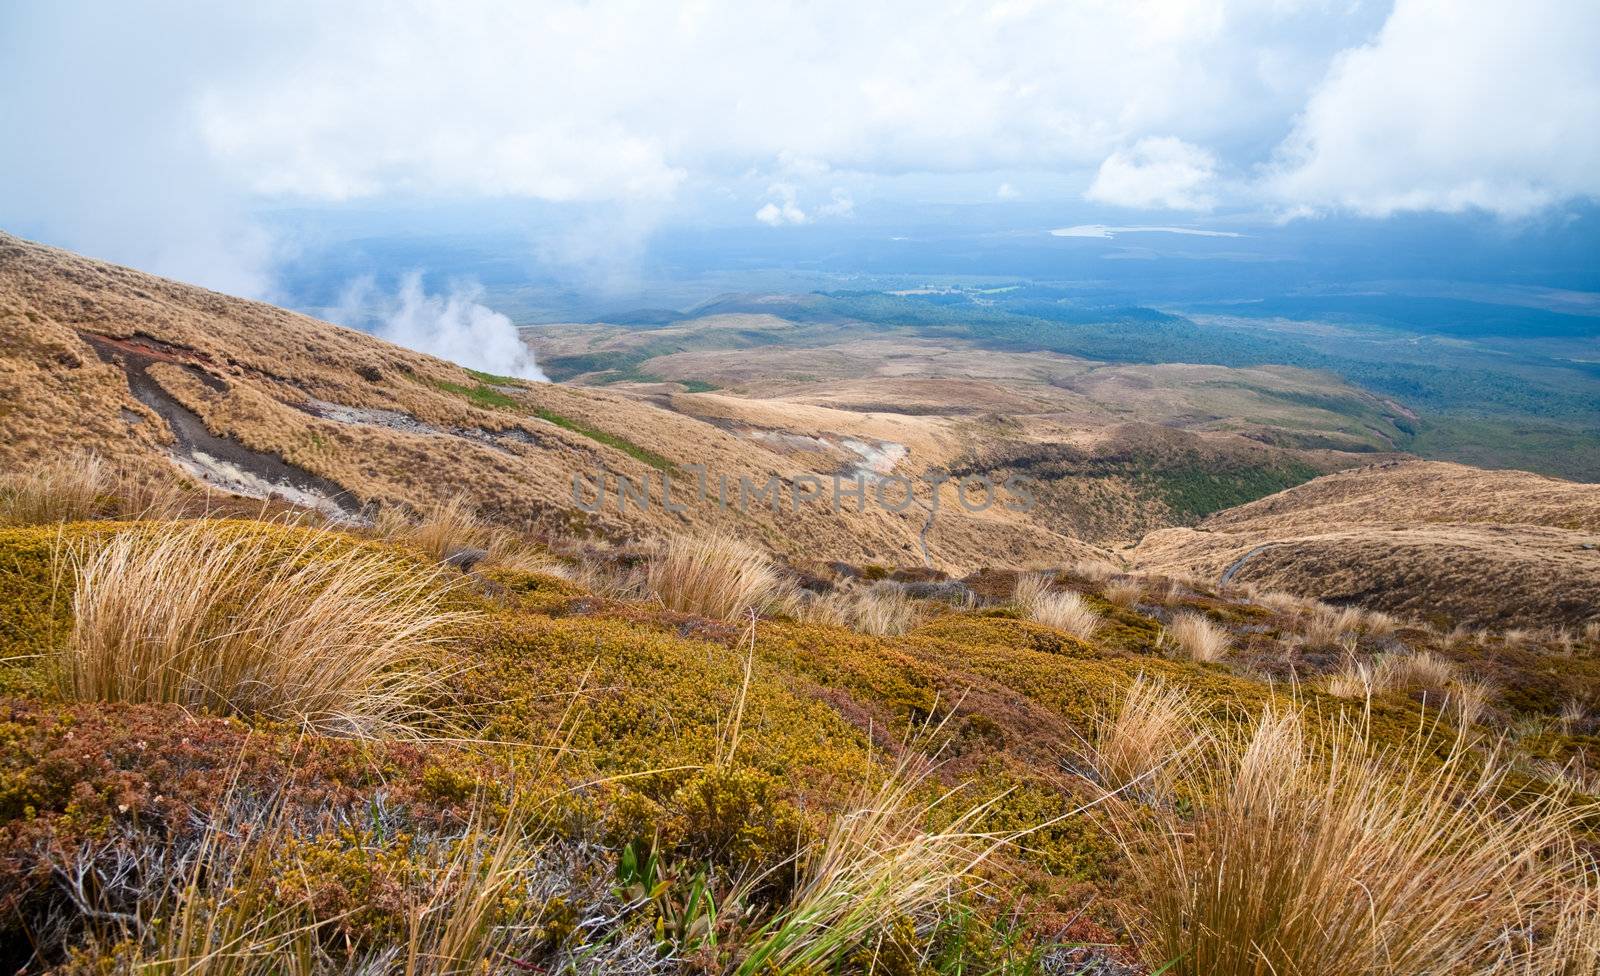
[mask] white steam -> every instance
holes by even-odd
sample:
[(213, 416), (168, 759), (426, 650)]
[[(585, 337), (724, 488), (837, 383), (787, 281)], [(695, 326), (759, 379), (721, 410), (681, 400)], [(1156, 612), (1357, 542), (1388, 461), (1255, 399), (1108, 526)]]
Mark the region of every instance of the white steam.
[(485, 372), (543, 382), (549, 380), (537, 366), (532, 350), (524, 344), (510, 318), (476, 301), (482, 294), (481, 286), (454, 282), (448, 295), (430, 295), (424, 291), (421, 271), (406, 274), (394, 299), (369, 300), (375, 284), (371, 278), (360, 279), (347, 287), (334, 318), (344, 324), (362, 328), (390, 342)]

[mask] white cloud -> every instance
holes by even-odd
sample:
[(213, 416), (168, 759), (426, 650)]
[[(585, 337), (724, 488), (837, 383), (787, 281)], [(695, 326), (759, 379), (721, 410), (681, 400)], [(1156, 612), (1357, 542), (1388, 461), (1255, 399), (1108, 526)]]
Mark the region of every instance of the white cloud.
[(1217, 160), (1209, 151), (1169, 136), (1142, 138), (1129, 149), (1115, 151), (1103, 161), (1085, 197), (1093, 201), (1131, 208), (1203, 211), (1213, 209), (1217, 201), (1212, 191), (1215, 185)]
[(1562, 0), (1530, 0), (1512, 5), (1493, 0), (1400, 0), (1375, 41), (1339, 56), (1281, 149), (1267, 190), (1287, 207), (1345, 208), (1375, 217), (1406, 210), (1460, 211), (1472, 207), (1514, 217), (1575, 196), (1600, 195), (1600, 5)]
[(816, 213), (822, 217), (846, 218), (854, 216), (855, 204), (853, 196), (843, 188), (835, 187), (830, 192), (830, 202), (816, 207)]
[(359, 279), (346, 288), (334, 317), (343, 324), (365, 329), (387, 341), (482, 371), (537, 381), (548, 381), (509, 318), (477, 302), (482, 288), (465, 284), (453, 285), (448, 295), (430, 295), (424, 291), (421, 272), (412, 272), (403, 278), (398, 293), (390, 299), (374, 296), (374, 282), (369, 278)]
[(768, 195), (775, 198), (762, 206), (754, 215), (756, 220), (768, 226), (776, 227), (788, 224), (803, 224), (808, 222), (809, 218), (805, 211), (798, 206), (796, 188), (790, 184), (779, 183), (768, 187)]
[(1237, 232), (1211, 230), (1170, 226), (1111, 226), (1100, 224), (1088, 224), (1054, 229), (1049, 232), (1052, 236), (1074, 238), (1091, 238), (1110, 239), (1120, 234), (1135, 233), (1161, 233), (1192, 236), (1235, 238), (1245, 236)]
[[(1257, 190), (1214, 174), (1252, 172), (1292, 130), (1262, 188), (1274, 202), (1384, 213), (1397, 208), (1482, 206), (1509, 214), (1598, 189), (1600, 124), (1594, 3), (1399, 0), (1392, 18), (1383, 0), (1208, 0), (967, 3), (960, 0), (812, 0), (656, 2), (641, 0), (431, 0), (200, 6), (168, 0), (134, 6), (64, 0), (49, 4), (0, 4), (0, 131), (12, 137), (0, 159), (0, 225), (125, 262), (247, 294), (268, 291), (273, 255), (288, 242), (267, 238), (251, 215), (277, 206), (326, 208), (394, 197), (466, 201), (517, 198), (640, 214), (604, 219), (637, 238), (656, 220), (702, 218), (709, 208), (782, 226), (849, 214), (884, 192), (985, 198), (1002, 179), (1031, 172), (1029, 199), (1047, 202), (1092, 181), (1091, 198), (1131, 206), (1195, 210), (1253, 197)], [(794, 193), (762, 193), (767, 184), (790, 184)]]
[(1009, 182), (1001, 182), (996, 190), (996, 198), (1003, 201), (1009, 201), (1019, 199), (1021, 195), (1019, 191)]

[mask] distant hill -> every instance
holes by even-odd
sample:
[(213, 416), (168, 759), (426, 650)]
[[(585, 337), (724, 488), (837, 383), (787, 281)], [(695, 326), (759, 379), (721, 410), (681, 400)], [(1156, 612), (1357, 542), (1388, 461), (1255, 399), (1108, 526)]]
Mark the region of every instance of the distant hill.
[(1187, 571), (1209, 579), (1313, 595), (1326, 600), (1400, 612), (1415, 618), (1500, 626), (1578, 625), (1592, 619), (1600, 602), (1600, 488), (1521, 472), (1487, 471), (1456, 464), (1419, 461), (1387, 464), (1329, 475), (1260, 500), (1213, 515), (1194, 528), (1171, 528), (1150, 533), (1132, 553), (1135, 566), (1152, 571)]

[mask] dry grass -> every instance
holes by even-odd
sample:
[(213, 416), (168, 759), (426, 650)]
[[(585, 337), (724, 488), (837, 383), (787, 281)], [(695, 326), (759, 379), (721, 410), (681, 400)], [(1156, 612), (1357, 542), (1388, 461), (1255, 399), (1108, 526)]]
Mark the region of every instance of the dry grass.
[(748, 611), (761, 609), (781, 594), (781, 579), (771, 559), (764, 553), (745, 543), (725, 535), (704, 536), (675, 536), (670, 538), (648, 564), (645, 580), (647, 590), (668, 609), (723, 620), (733, 620)]
[(848, 629), (875, 636), (897, 636), (909, 632), (921, 622), (923, 614), (921, 605), (900, 585), (890, 582), (880, 582), (868, 588), (835, 592), (824, 595), (808, 594), (797, 596), (792, 603), (794, 615), (805, 622)]
[(1020, 608), (1026, 610), (1050, 593), (1054, 584), (1054, 574), (1042, 573), (1025, 573), (1018, 575), (1013, 588), (1013, 602)]
[(1108, 602), (1116, 606), (1126, 609), (1133, 609), (1145, 597), (1145, 587), (1143, 583), (1134, 579), (1115, 580), (1107, 584), (1102, 591), (1103, 598)]
[(1401, 621), (1393, 615), (1379, 611), (1369, 611), (1364, 613), (1361, 625), (1361, 629), (1366, 636), (1373, 638), (1382, 638), (1391, 636), (1398, 631), (1401, 626)]
[(1163, 632), (1182, 652), (1185, 657), (1198, 662), (1215, 662), (1221, 660), (1233, 645), (1231, 634), (1202, 614), (1186, 611), (1175, 615)]
[(1004, 841), (975, 829), (988, 807), (974, 806), (945, 819), (948, 825), (938, 830), (924, 830), (921, 825), (937, 817), (935, 812), (953, 802), (955, 791), (941, 792), (931, 802), (920, 799), (934, 790), (933, 765), (910, 748), (878, 789), (863, 793), (846, 812), (833, 819), (825, 836), (802, 855), (798, 882), (786, 906), (747, 941), (732, 974), (743, 976), (772, 973), (832, 973), (852, 951), (894, 925), (956, 901), (978, 885), (977, 872)]
[(1578, 976), (1600, 972), (1600, 862), (1591, 860), (1576, 871), (1550, 913), (1554, 918), (1551, 936), (1543, 943), (1535, 946), (1532, 953), (1533, 966), (1525, 971), (1529, 976)]
[(921, 607), (901, 586), (891, 583), (879, 583), (855, 596), (850, 604), (849, 615), (852, 627), (861, 633), (877, 636), (898, 636), (914, 628), (921, 618)]
[(1161, 824), (1132, 817), (1118, 820), (1138, 895), (1138, 926), (1150, 963), (1178, 976), (1377, 976), (1381, 974), (1488, 972), (1503, 936), (1527, 922), (1530, 907), (1545, 903), (1570, 867), (1569, 831), (1593, 811), (1553, 795), (1509, 797), (1505, 780), (1465, 751), (1453, 752), (1441, 763), (1426, 758), (1431, 750), (1419, 741), (1396, 750), (1373, 744), (1359, 725), (1347, 721), (1314, 743), (1297, 713), (1268, 711), (1238, 748), (1211, 764), (1198, 764), (1189, 790), (1199, 800), (1193, 817)]
[(1030, 619), (1045, 626), (1067, 633), (1082, 640), (1090, 640), (1098, 630), (1103, 621), (1099, 614), (1090, 606), (1082, 595), (1074, 592), (1048, 594), (1034, 602), (1028, 609)]
[(1386, 655), (1379, 663), (1380, 681), (1383, 687), (1396, 687), (1408, 690), (1418, 689), (1442, 693), (1459, 679), (1459, 670), (1453, 661), (1429, 651), (1419, 651), (1411, 654)]
[(1464, 679), (1457, 682), (1447, 690), (1447, 704), (1459, 729), (1466, 730), (1477, 726), (1489, 711), (1498, 693), (1494, 685), (1486, 681), (1471, 679)]
[(443, 585), (434, 573), (401, 569), (391, 557), (330, 542), (322, 533), (304, 532), (285, 538), (274, 532), (232, 530), (209, 522), (194, 522), (157, 533), (125, 530), (96, 551), (73, 553), (77, 572), (72, 597), (75, 620), (63, 654), (64, 687), (72, 697), (87, 700), (176, 703), (221, 714), (267, 716), (326, 730), (360, 734), (401, 730), (413, 713), (416, 695), (439, 682), (428, 652), (462, 616), (442, 609)]
[(493, 536), (488, 525), (478, 517), (470, 501), (458, 493), (428, 507), (419, 519), (414, 520), (398, 509), (388, 505), (380, 510), (374, 520), (373, 532), (378, 538), (419, 549), (435, 560), (442, 560), (468, 549), (488, 549)]
[(1572, 729), (1587, 718), (1588, 710), (1582, 701), (1575, 699), (1568, 699), (1562, 706), (1558, 716), (1558, 720), (1569, 735)]
[(1380, 681), (1388, 675), (1365, 662), (1348, 657), (1338, 672), (1329, 675), (1324, 686), (1327, 693), (1344, 698), (1365, 699), (1382, 692), (1385, 688)]
[(1030, 619), (1045, 626), (1068, 633), (1083, 640), (1091, 639), (1102, 623), (1102, 619), (1080, 594), (1073, 592), (1055, 592), (1051, 590), (1052, 578), (1043, 574), (1025, 574), (1018, 577), (1014, 591), (1014, 601), (1020, 610)]
[(0, 524), (21, 525), (36, 525), (85, 520), (96, 514), (103, 493), (109, 489), (112, 481), (108, 465), (94, 453), (80, 453), (63, 457), (23, 471), (10, 472), (0, 477)]
[(1101, 716), (1095, 723), (1092, 762), (1102, 784), (1110, 791), (1127, 790), (1154, 801), (1168, 794), (1178, 764), (1197, 743), (1198, 715), (1190, 696), (1181, 689), (1140, 674), (1128, 690), (1117, 709)]
[(1120, 574), (1124, 571), (1122, 567), (1108, 560), (1095, 558), (1076, 560), (1070, 567), (1070, 571), (1075, 575), (1096, 582), (1103, 581)]
[(1336, 608), (1318, 603), (1303, 619), (1301, 633), (1309, 645), (1321, 646), (1341, 643), (1358, 632), (1363, 624), (1363, 612), (1357, 608), (1350, 607)]
[(119, 472), (112, 492), (119, 517), (138, 520), (172, 520), (192, 515), (206, 515), (220, 499), (208, 488), (172, 478), (164, 479), (139, 478), (130, 472)]

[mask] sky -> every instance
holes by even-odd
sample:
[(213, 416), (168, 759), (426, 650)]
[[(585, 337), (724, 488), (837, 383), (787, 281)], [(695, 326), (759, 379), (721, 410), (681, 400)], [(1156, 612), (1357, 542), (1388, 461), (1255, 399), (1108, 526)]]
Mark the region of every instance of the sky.
[[(1600, 10), (1592, 0), (1396, 0), (1179, 0), (792, 2), (501, 2), (497, 0), (236, 4), (17, 1), (0, 7), (0, 229), (239, 295), (273, 298), (282, 290), (279, 271), (342, 215), (407, 214), (426, 207), (468, 214), (513, 207), (542, 216), (527, 242), (533, 261), (593, 284), (618, 274), (664, 231), (706, 228), (780, 236), (809, 228), (861, 226), (877, 214), (992, 207), (1082, 214), (1066, 224), (1222, 229), (1326, 220), (1392, 221), (1416, 214), (1463, 214), (1508, 223), (1553, 220), (1600, 197)], [(396, 312), (456, 297), (395, 294)]]

